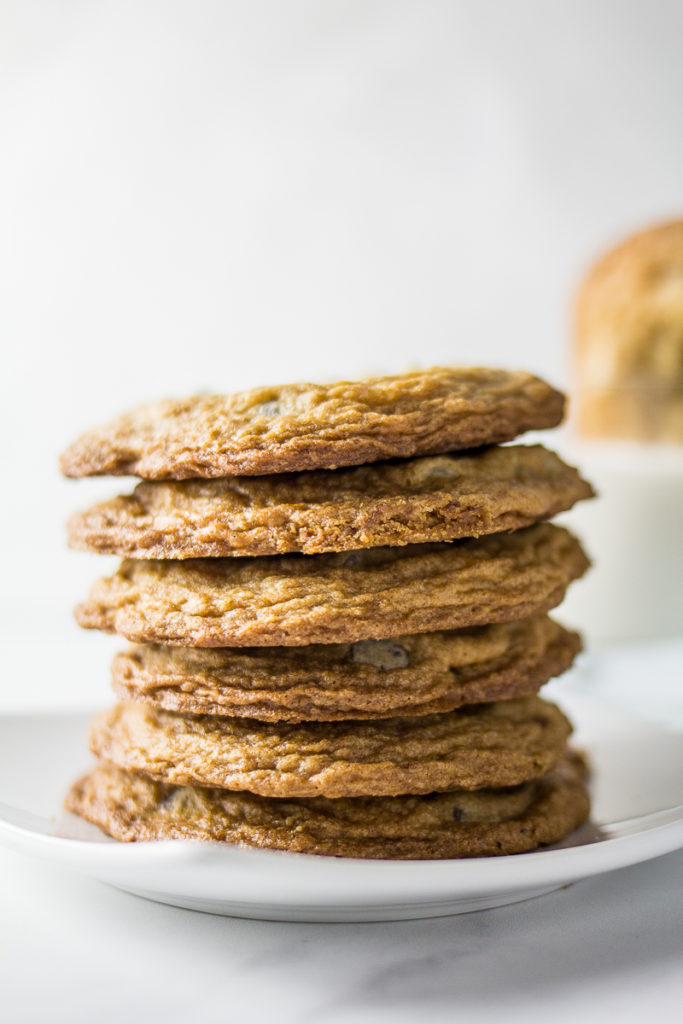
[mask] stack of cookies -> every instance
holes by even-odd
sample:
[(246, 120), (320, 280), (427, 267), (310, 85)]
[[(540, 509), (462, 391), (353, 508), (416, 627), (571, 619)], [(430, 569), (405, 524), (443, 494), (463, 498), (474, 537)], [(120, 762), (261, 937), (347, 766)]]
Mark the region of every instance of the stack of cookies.
[(593, 493), (579, 474), (542, 446), (501, 445), (527, 430), (553, 427), (563, 418), (563, 396), (530, 374), (497, 370), (440, 369), (328, 386), (293, 385), (222, 396), (202, 396), (144, 407), (82, 437), (61, 456), (66, 475), (133, 474), (145, 478), (130, 495), (117, 497), (72, 518), (68, 529), (72, 546), (125, 557), (116, 575), (98, 582), (75, 614), (81, 626), (119, 633), (135, 644), (113, 659), (113, 687), (120, 702), (93, 723), (90, 746), (100, 761), (68, 794), (66, 806), (120, 840), (194, 838), (326, 855), (377, 858), (444, 858), (517, 853), (562, 839), (589, 814), (581, 760), (566, 749), (571, 726), (559, 708), (536, 695), (545, 681), (569, 668), (580, 647), (579, 637), (546, 616), (589, 564), (577, 540), (547, 519)]

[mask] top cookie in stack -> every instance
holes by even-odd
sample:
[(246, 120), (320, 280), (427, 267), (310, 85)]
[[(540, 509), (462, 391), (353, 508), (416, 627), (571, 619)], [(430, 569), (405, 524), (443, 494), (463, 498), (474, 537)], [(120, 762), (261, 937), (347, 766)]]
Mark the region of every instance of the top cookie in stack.
[(540, 446), (491, 447), (526, 430), (552, 427), (563, 417), (563, 396), (530, 374), (478, 369), (438, 369), (331, 386), (297, 385), (150, 405), (83, 436), (61, 458), (67, 476), (134, 473), (147, 479), (132, 494), (103, 503), (69, 521), (72, 546), (126, 556), (117, 574), (98, 583), (76, 613), (80, 625), (116, 632), (140, 644), (114, 661), (114, 687), (124, 701), (94, 724), (90, 745), (104, 761), (69, 794), (69, 806), (121, 839), (192, 836), (319, 853), (377, 857), (456, 856), (517, 852), (562, 837), (586, 817), (587, 801), (576, 760), (565, 753), (569, 725), (558, 710), (534, 695), (545, 680), (569, 667), (579, 647), (579, 638), (544, 616), (589, 564), (575, 538), (544, 520), (593, 493), (577, 472)]
[(61, 467), (66, 476), (115, 475), (133, 474), (148, 479), (176, 479), (244, 476), (358, 465), (383, 459), (440, 453), (508, 441), (525, 431), (557, 426), (563, 417), (564, 396), (528, 373), (483, 369), (435, 369), (402, 375), (328, 385), (299, 384), (256, 389), (229, 396), (199, 396), (182, 401), (172, 400), (149, 405), (121, 417), (101, 429), (86, 433), (61, 456)]

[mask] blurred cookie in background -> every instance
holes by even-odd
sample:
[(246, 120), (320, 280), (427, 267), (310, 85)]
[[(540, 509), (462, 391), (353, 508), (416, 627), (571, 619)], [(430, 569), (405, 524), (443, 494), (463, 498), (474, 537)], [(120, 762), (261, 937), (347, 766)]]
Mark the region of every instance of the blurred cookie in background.
[(590, 643), (606, 643), (683, 636), (683, 313), (683, 222), (681, 218), (634, 235), (612, 249), (590, 270), (579, 288), (574, 343), (576, 376), (571, 433), (562, 452), (567, 458), (579, 460), (598, 490), (598, 500), (565, 516), (564, 521), (584, 536), (588, 552), (599, 552), (598, 564), (590, 579), (580, 582), (562, 609), (570, 623), (584, 630)]
[(628, 238), (602, 258), (589, 273), (579, 291), (576, 321), (576, 347), (578, 430), (583, 437), (683, 443), (683, 219), (661, 225)]

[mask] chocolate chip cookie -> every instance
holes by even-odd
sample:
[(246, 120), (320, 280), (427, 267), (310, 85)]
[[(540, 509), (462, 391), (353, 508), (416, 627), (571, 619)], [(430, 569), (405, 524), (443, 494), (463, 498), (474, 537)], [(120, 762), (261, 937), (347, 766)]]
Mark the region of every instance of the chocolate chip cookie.
[(438, 453), (508, 441), (526, 430), (554, 427), (563, 419), (564, 401), (562, 394), (529, 373), (467, 368), (436, 368), (399, 375), (325, 385), (299, 384), (256, 389), (231, 395), (204, 395), (147, 405), (83, 435), (61, 455), (61, 469), (69, 477), (131, 474), (150, 479), (175, 479), (257, 475), (365, 464), (383, 459)]
[(141, 772), (164, 782), (213, 786), (283, 798), (321, 796), (332, 798), (427, 793), (457, 788), (470, 789), (513, 786), (547, 772), (559, 761), (572, 727), (557, 707), (535, 696), (462, 708), (445, 714), (350, 722), (263, 723), (251, 719), (180, 714), (137, 703), (122, 702), (95, 719), (90, 736), (91, 749), (97, 756), (124, 769)]
[(569, 753), (552, 773), (512, 789), (441, 793), (422, 796), (368, 797), (330, 800), (324, 797), (282, 800), (213, 788), (173, 786), (103, 764), (71, 787), (66, 807), (121, 841), (177, 839), (206, 840), (319, 855), (383, 859), (431, 859), (491, 856), (522, 853), (562, 839), (585, 821), (590, 807), (584, 783), (585, 767), (580, 758)]
[(548, 679), (568, 669), (580, 648), (580, 638), (545, 616), (457, 631), (428, 633), (347, 644), (312, 645), (304, 648), (186, 648), (146, 644), (116, 655), (112, 665), (113, 688), (119, 697), (175, 711), (248, 717), (264, 721), (325, 721), (378, 718), (450, 711), (459, 706), (534, 694)]
[(473, 455), (445, 455), (334, 470), (221, 480), (146, 481), (139, 484), (131, 495), (113, 498), (72, 517), (67, 528), (72, 547), (128, 557), (170, 559), (197, 557), (258, 556), (293, 552), (318, 553), (456, 539), (517, 529), (550, 517), (593, 495), (592, 487), (556, 455), (540, 446), (511, 446), (490, 448)]
[(570, 581), (582, 575), (589, 563), (579, 543), (565, 529), (544, 522), (519, 531), (452, 543), (373, 549), (326, 555), (286, 555), (254, 559), (213, 559), (174, 561), (125, 560), (116, 574), (95, 584), (88, 600), (75, 609), (80, 626), (119, 633), (134, 641), (151, 641), (183, 646), (300, 646), (318, 643), (343, 643), (513, 620), (548, 610), (560, 602)]
[(683, 443), (683, 219), (664, 223), (630, 237), (604, 256), (593, 268), (581, 286), (578, 298), (576, 322), (577, 406), (579, 431), (587, 437), (625, 439), (648, 442)]

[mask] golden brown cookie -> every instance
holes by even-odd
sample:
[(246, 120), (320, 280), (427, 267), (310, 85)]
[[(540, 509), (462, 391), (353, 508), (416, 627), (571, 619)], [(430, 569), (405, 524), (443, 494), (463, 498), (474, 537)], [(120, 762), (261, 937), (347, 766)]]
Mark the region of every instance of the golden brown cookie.
[(256, 389), (231, 395), (202, 395), (183, 400), (169, 400), (142, 407), (84, 435), (62, 454), (61, 469), (68, 476), (132, 474), (151, 479), (257, 475), (362, 464), (388, 458), (438, 453), (510, 440), (526, 430), (554, 427), (563, 419), (564, 396), (529, 373), (475, 368), (435, 368), (394, 376), (325, 385), (299, 384)]
[(427, 714), (448, 711), (460, 706), (534, 694), (548, 679), (567, 670), (580, 649), (580, 637), (547, 617), (539, 617), (457, 631), (428, 633), (347, 644), (314, 645), (303, 648), (186, 648), (143, 644), (115, 656), (112, 667), (113, 687), (118, 696), (174, 711), (251, 717), (265, 721), (327, 721)]
[(254, 556), (299, 552), (308, 554), (455, 539), (517, 529), (548, 518), (593, 494), (591, 486), (553, 453), (540, 446), (494, 447), (473, 455), (445, 455), (335, 470), (238, 479), (140, 482), (132, 495), (115, 497), (71, 518), (68, 529), (72, 547), (132, 557), (167, 558)]
[(374, 549), (327, 555), (286, 555), (255, 559), (213, 559), (174, 561), (124, 561), (115, 576), (96, 582), (87, 601), (76, 608), (76, 620), (84, 627), (119, 633), (134, 641), (151, 641), (183, 646), (300, 646), (318, 643), (342, 643), (512, 620), (547, 611), (560, 602), (570, 581), (583, 574), (589, 563), (579, 543), (564, 529), (545, 522), (516, 532), (451, 543)]
[(251, 719), (180, 714), (129, 701), (120, 703), (96, 718), (90, 733), (90, 747), (98, 757), (127, 770), (141, 772), (164, 782), (218, 787), (276, 797), (352, 797), (427, 793), (457, 788), (468, 789), (513, 786), (546, 773), (559, 761), (572, 727), (557, 707), (536, 696), (462, 708), (445, 714), (371, 721), (291, 723), (263, 723)]
[(683, 443), (683, 220), (665, 223), (627, 239), (603, 258), (584, 281), (578, 297), (576, 335), (578, 383), (578, 426), (584, 436)]
[(581, 759), (569, 752), (555, 771), (537, 780), (512, 789), (411, 796), (375, 797), (330, 800), (325, 798), (282, 800), (217, 789), (168, 785), (103, 764), (73, 785), (66, 799), (66, 807), (121, 841), (180, 839), (206, 840), (319, 855), (383, 859), (435, 859), (491, 856), (522, 853), (564, 838), (588, 818), (589, 801), (584, 782), (585, 767)]

